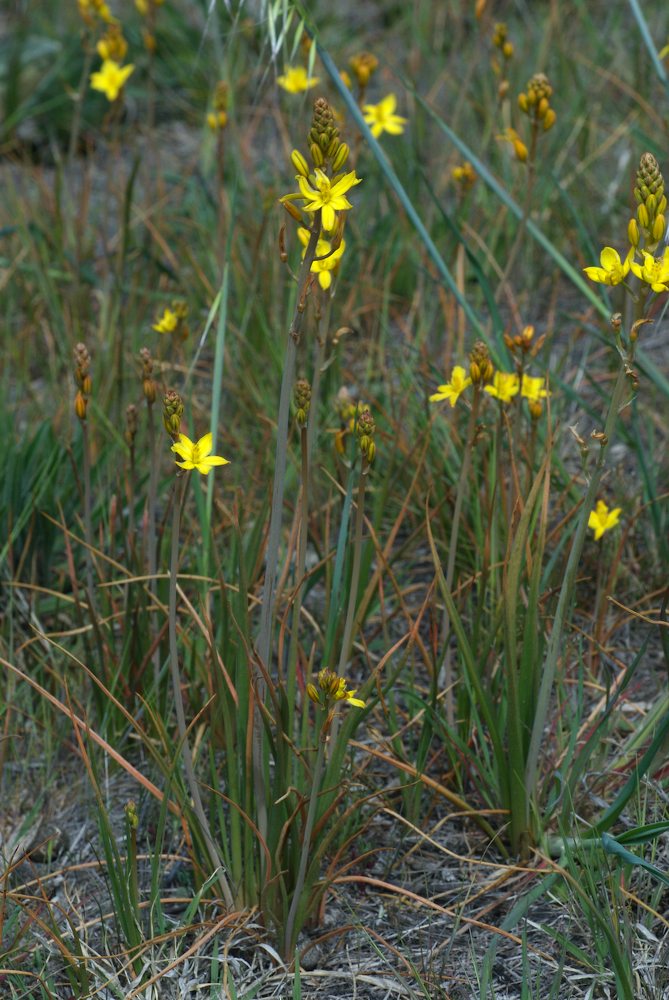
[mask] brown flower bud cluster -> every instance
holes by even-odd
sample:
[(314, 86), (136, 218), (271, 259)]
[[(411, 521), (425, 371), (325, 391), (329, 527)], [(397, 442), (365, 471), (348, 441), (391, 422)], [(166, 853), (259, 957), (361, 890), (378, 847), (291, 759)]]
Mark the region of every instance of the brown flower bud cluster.
[(508, 349), (515, 355), (518, 360), (522, 361), (526, 358), (534, 358), (542, 347), (545, 340), (545, 333), (536, 339), (534, 339), (535, 331), (534, 326), (527, 324), (519, 335), (511, 336), (505, 333), (503, 338)]
[(74, 374), (77, 391), (74, 404), (75, 412), (80, 421), (86, 421), (88, 399), (92, 391), (92, 382), (90, 372), (90, 355), (85, 345), (80, 342), (74, 347)]
[(494, 367), (489, 355), (488, 349), (485, 343), (479, 340), (475, 342), (470, 353), (470, 364), (469, 375), (474, 385), (484, 385), (492, 380), (494, 373)]
[(358, 85), (361, 93), (363, 93), (367, 86), (371, 77), (378, 67), (378, 60), (371, 52), (363, 51), (349, 58), (349, 65)]
[(312, 124), (307, 137), (307, 143), (314, 166), (322, 169), (331, 164), (332, 173), (337, 173), (343, 166), (349, 156), (349, 146), (339, 140), (339, 130), (336, 124), (334, 112), (325, 98), (318, 98), (315, 102)]
[(184, 410), (184, 405), (181, 397), (175, 390), (169, 389), (165, 394), (163, 398), (163, 422), (167, 432), (174, 441), (179, 438), (182, 417)]
[(358, 443), (362, 454), (367, 463), (371, 465), (374, 460), (376, 452), (376, 447), (373, 439), (376, 428), (370, 410), (367, 407), (358, 414), (356, 425), (356, 431), (358, 439)]
[(311, 385), (306, 379), (298, 379), (295, 384), (294, 389), (294, 403), (296, 411), (296, 421), (301, 428), (306, 426), (310, 407), (311, 393)]
[(658, 162), (651, 153), (647, 152), (642, 155), (635, 179), (634, 196), (637, 203), (637, 220), (631, 219), (628, 228), (629, 243), (637, 250), (643, 236), (644, 250), (653, 255), (664, 238), (666, 229), (665, 213), (667, 205), (663, 176)]
[(539, 73), (532, 76), (527, 85), (526, 90), (518, 96), (518, 105), (521, 111), (527, 115), (535, 125), (541, 125), (544, 131), (548, 131), (555, 124), (556, 114), (550, 103), (550, 99), (553, 93), (553, 89), (544, 73)]
[(142, 388), (143, 394), (150, 407), (155, 403), (157, 393), (156, 386), (152, 376), (153, 372), (153, 361), (150, 350), (144, 346), (140, 351), (140, 359), (142, 367), (141, 377), (142, 379)]

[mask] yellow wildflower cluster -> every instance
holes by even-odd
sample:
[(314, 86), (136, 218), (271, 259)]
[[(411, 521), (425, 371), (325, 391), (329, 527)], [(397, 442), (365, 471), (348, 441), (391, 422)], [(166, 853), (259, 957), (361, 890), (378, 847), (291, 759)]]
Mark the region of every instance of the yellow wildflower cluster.
[(332, 710), (338, 703), (343, 702), (359, 707), (365, 708), (365, 702), (361, 699), (355, 697), (356, 689), (349, 689), (346, 680), (338, 676), (334, 671), (324, 668), (317, 674), (317, 685), (311, 683), (307, 684), (307, 693), (312, 702), (327, 711)]
[[(464, 367), (456, 365), (452, 370), (450, 381), (439, 386), (436, 392), (428, 397), (431, 402), (447, 400), (453, 408), (460, 396), (471, 385), (482, 387), (487, 394), (501, 403), (508, 404), (520, 393), (521, 397), (527, 399), (532, 417), (537, 419), (542, 411), (541, 400), (550, 395), (545, 385), (545, 378), (531, 376), (525, 372), (513, 373), (494, 370), (485, 345), (478, 341), (470, 355), (470, 366), (468, 372)], [(525, 329), (533, 332), (533, 328), (528, 327)]]
[(634, 193), (637, 204), (637, 217), (630, 219), (628, 226), (628, 238), (630, 245), (625, 258), (621, 259), (619, 252), (611, 247), (603, 247), (600, 256), (600, 266), (589, 266), (583, 270), (590, 280), (610, 286), (616, 286), (624, 282), (630, 271), (645, 285), (657, 293), (669, 291), (669, 246), (665, 246), (661, 256), (655, 256), (659, 245), (665, 236), (667, 199), (664, 190), (664, 179), (658, 163), (652, 154), (646, 152), (641, 158), (637, 172)]
[(340, 140), (334, 114), (327, 101), (320, 97), (315, 103), (312, 125), (307, 137), (307, 143), (312, 166), (298, 149), (293, 150), (291, 157), (299, 190), (283, 196), (280, 200), (292, 218), (301, 224), (298, 228), (297, 235), (304, 248), (303, 258), (309, 243), (316, 213), (320, 216), (320, 230), (315, 257), (310, 266), (310, 272), (317, 275), (320, 288), (329, 291), (345, 248), (343, 237), (344, 213), (353, 208), (346, 194), (361, 181), (354, 171), (341, 172), (349, 156), (349, 146)]

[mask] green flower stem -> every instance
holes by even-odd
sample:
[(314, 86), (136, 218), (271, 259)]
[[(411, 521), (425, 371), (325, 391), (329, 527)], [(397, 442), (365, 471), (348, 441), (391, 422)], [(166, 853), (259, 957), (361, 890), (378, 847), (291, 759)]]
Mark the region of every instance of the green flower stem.
[[(323, 365), (325, 358), (326, 343), (331, 311), (331, 294), (327, 292), (322, 295), (317, 316), (313, 374), (311, 384), (311, 400), (307, 432), (307, 447), (309, 459), (312, 455), (314, 445), (318, 437), (318, 412)], [(326, 298), (326, 303), (323, 307), (323, 298)]]
[(364, 505), (366, 481), (369, 470), (369, 463), (363, 457), (356, 504), (356, 514), (353, 555), (353, 561), (345, 626), (339, 657), (338, 673), (342, 676), (351, 651), (354, 627), (356, 620), (356, 610), (360, 573), (362, 541), (362, 535), (364, 520)]
[(222, 863), (215, 845), (203, 807), (195, 774), (193, 760), (187, 733), (179, 667), (176, 620), (177, 582), (179, 559), (179, 542), (181, 518), (190, 476), (178, 476), (175, 487), (172, 528), (168, 614), (169, 634), (170, 669), (176, 709), (178, 731), (182, 752), (187, 783), (193, 802), (195, 814), (212, 864), (218, 871), (218, 881), (225, 903), (230, 911), (233, 907), (233, 896), (224, 873)]
[[(156, 434), (154, 410), (153, 404), (147, 400), (147, 416), (149, 447), (149, 477), (147, 507), (146, 545), (149, 582), (149, 592), (154, 604), (156, 603), (157, 585), (156, 506), (158, 463), (158, 457), (156, 453)], [(160, 675), (160, 651), (157, 641), (152, 656), (155, 691), (158, 695)], [(156, 639), (155, 634), (152, 639)]]
[(310, 852), (311, 838), (316, 817), (319, 791), (323, 774), (327, 737), (326, 728), (327, 720), (320, 733), (318, 750), (314, 768), (308, 812), (303, 835), (299, 866), (290, 907), (286, 922), (284, 944), (284, 956), (287, 960), (292, 956), (294, 944), (293, 937), (297, 913), (303, 891)]
[(292, 633), (287, 674), (287, 699), (289, 718), (288, 734), (290, 739), (294, 739), (294, 715), (297, 703), (296, 665), (299, 642), (299, 621), (304, 589), (308, 527), (309, 462), (308, 443), (308, 426), (300, 428), (301, 462), (301, 486), (299, 520), (299, 536), (295, 575), (296, 586), (293, 600)]
[[(311, 266), (314, 260), (321, 226), (321, 210), (314, 213), (310, 237), (298, 276), (296, 306), (287, 341), (283, 370), (277, 426), (277, 438), (271, 512), (265, 566), (265, 576), (262, 595), (259, 634), (257, 648), (258, 656), (265, 669), (270, 673), (275, 590), (282, 519), (288, 439), (290, 398), (293, 384), (296, 356)], [(263, 725), (259, 709), (256, 704), (253, 738), (253, 768), (258, 827), (261, 839), (266, 842), (267, 826), (267, 814), (263, 760)], [(255, 674), (257, 698), (261, 703), (265, 696), (265, 682), (261, 672), (256, 669)]]
[(82, 429), (82, 436), (84, 492), (84, 530), (86, 542), (86, 576), (88, 597), (91, 613), (95, 613), (93, 566), (92, 556), (93, 546), (92, 514), (91, 481), (90, 442), (87, 423), (84, 419), (81, 423)]
[(555, 613), (552, 629), (548, 643), (527, 757), (525, 776), (525, 786), (528, 797), (533, 798), (537, 780), (540, 744), (543, 738), (557, 664), (563, 648), (563, 637), (566, 623), (572, 606), (576, 579), (590, 512), (594, 505), (623, 397), (626, 382), (625, 357), (623, 356), (606, 418), (603, 440), (597, 462), (584, 499), (568, 559)]
[[(470, 467), (480, 400), (480, 387), (475, 385), (468, 426), (464, 453), (459, 476), (450, 536), (446, 578), (446, 588), (451, 594), (454, 576), (460, 520)], [(453, 726), (455, 719), (452, 668), (447, 646), (450, 630), (450, 619), (448, 608), (444, 608), (443, 631), (442, 641), (445, 651), (443, 678), (446, 691), (446, 714), (448, 725)]]

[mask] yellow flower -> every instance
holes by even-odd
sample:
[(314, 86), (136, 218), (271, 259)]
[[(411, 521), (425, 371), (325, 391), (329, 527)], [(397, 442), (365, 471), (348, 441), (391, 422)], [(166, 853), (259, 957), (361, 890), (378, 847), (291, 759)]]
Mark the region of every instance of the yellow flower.
[(612, 528), (618, 523), (621, 511), (621, 507), (610, 510), (604, 501), (598, 499), (595, 509), (589, 513), (588, 527), (594, 531), (594, 540), (596, 541), (600, 539), (604, 533)]
[(171, 333), (176, 329), (178, 322), (178, 316), (174, 311), (168, 308), (165, 308), (162, 317), (153, 324), (153, 329), (160, 333)]
[(348, 690), (346, 680), (327, 668), (323, 668), (318, 674), (318, 687), (310, 682), (307, 686), (307, 694), (313, 702), (323, 708), (327, 709), (340, 701), (345, 701), (350, 704), (359, 707), (365, 707), (365, 701), (355, 697), (356, 689)]
[(313, 187), (305, 177), (298, 175), (297, 179), (301, 194), (305, 202), (305, 211), (313, 212), (322, 209), (322, 228), (329, 233), (334, 228), (336, 219), (336, 211), (348, 210), (353, 207), (345, 196), (346, 192), (359, 183), (361, 179), (357, 178), (354, 171), (330, 178), (318, 167), (315, 171)]
[(208, 475), (212, 467), (228, 464), (228, 460), (210, 454), (213, 444), (212, 434), (208, 433), (194, 443), (185, 435), (180, 432), (178, 441), (173, 444), (171, 450), (181, 457), (184, 461), (175, 460), (177, 465), (186, 470), (195, 469), (204, 475)]
[(658, 259), (646, 251), (642, 251), (644, 261), (642, 266), (633, 260), (630, 265), (631, 269), (636, 276), (649, 285), (655, 292), (663, 292), (669, 290), (669, 245), (664, 250), (663, 256)]
[(90, 79), (92, 89), (102, 92), (110, 102), (116, 101), (126, 81), (134, 69), (134, 64), (123, 67), (112, 59), (105, 59), (100, 70), (91, 74)]
[(542, 377), (532, 377), (524, 373), (522, 377), (521, 395), (526, 398), (531, 402), (538, 402), (541, 398), (546, 398), (549, 394), (545, 387), (545, 379)]
[(518, 394), (520, 388), (518, 375), (514, 373), (508, 373), (496, 371), (494, 375), (492, 385), (485, 385), (484, 390), (492, 396), (504, 403), (510, 402), (512, 398)]
[(450, 382), (439, 386), (438, 391), (430, 396), (429, 399), (432, 403), (444, 399), (449, 400), (451, 407), (454, 407), (460, 395), (468, 386), (472, 384), (472, 379), (466, 373), (465, 368), (456, 365), (453, 369)]
[(288, 66), (284, 75), (279, 76), (277, 79), (278, 84), (289, 93), (294, 94), (304, 92), (308, 90), (320, 82), (320, 78), (308, 77), (305, 67), (292, 67)]
[(600, 255), (601, 267), (592, 266), (584, 268), (584, 273), (593, 281), (610, 286), (618, 285), (624, 280), (630, 269), (633, 250), (629, 251), (624, 261), (621, 261), (619, 254), (614, 248), (604, 247)]
[(390, 94), (376, 105), (367, 104), (362, 107), (365, 122), (369, 125), (373, 136), (377, 138), (385, 131), (392, 135), (398, 135), (403, 133), (407, 119), (394, 113), (397, 106), (397, 101), (394, 94)]
[[(331, 272), (336, 269), (345, 249), (345, 241), (341, 240), (340, 244), (336, 249), (332, 250), (331, 242), (319, 237), (316, 250), (316, 258), (313, 262), (310, 269), (312, 273), (317, 273), (319, 285), (325, 290), (330, 288), (332, 280)], [(298, 238), (305, 248), (302, 255), (304, 257), (311, 233), (306, 228), (300, 227), (297, 231)]]

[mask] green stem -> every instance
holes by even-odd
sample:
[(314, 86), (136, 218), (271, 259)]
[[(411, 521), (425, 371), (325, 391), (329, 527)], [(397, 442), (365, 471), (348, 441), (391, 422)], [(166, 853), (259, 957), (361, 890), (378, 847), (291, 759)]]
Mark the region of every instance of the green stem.
[[(480, 398), (480, 387), (476, 385), (469, 419), (464, 453), (459, 476), (450, 536), (446, 578), (446, 588), (451, 594), (454, 576), (460, 520), (473, 449)], [(445, 650), (443, 674), (444, 686), (446, 690), (446, 715), (449, 726), (454, 725), (455, 715), (453, 689), (452, 667), (448, 649), (448, 641), (450, 630), (450, 617), (447, 607), (444, 611), (442, 642)]]
[(296, 666), (299, 641), (299, 620), (304, 590), (304, 582), (306, 563), (306, 553), (308, 529), (308, 492), (309, 474), (308, 429), (303, 426), (300, 431), (301, 455), (301, 479), (299, 539), (295, 573), (296, 586), (293, 602), (292, 633), (287, 674), (287, 698), (289, 718), (288, 734), (292, 740), (294, 737), (294, 713), (297, 706)]
[[(269, 675), (271, 667), (272, 634), (279, 546), (282, 520), (289, 423), (289, 409), (297, 350), (311, 266), (315, 257), (321, 226), (321, 210), (314, 213), (310, 237), (298, 276), (296, 306), (287, 341), (280, 396), (272, 500), (265, 566), (265, 576), (262, 595), (259, 634), (257, 648), (258, 656)], [(264, 755), (263, 724), (259, 707), (256, 703), (253, 734), (253, 767), (258, 829), (261, 839), (266, 842), (267, 828), (267, 808), (263, 759)], [(262, 702), (265, 696), (265, 682), (261, 672), (255, 668), (256, 700)]]
[(356, 620), (356, 610), (360, 573), (362, 542), (362, 535), (364, 520), (364, 508), (365, 488), (369, 467), (367, 460), (363, 458), (356, 505), (356, 515), (353, 556), (353, 561), (345, 626), (339, 657), (338, 674), (342, 676), (351, 651), (354, 627)]
[[(149, 476), (147, 510), (146, 548), (149, 579), (149, 592), (155, 606), (157, 593), (156, 504), (158, 464), (158, 457), (156, 453), (156, 431), (153, 404), (147, 400), (147, 413), (149, 448)], [(160, 651), (157, 643), (153, 652), (153, 662), (154, 682), (156, 697), (159, 689), (160, 671)], [(151, 638), (155, 640), (155, 634)]]
[(288, 960), (292, 954), (294, 943), (293, 938), (297, 913), (305, 881), (307, 866), (310, 854), (311, 838), (316, 817), (320, 785), (323, 773), (325, 747), (327, 739), (324, 726), (320, 736), (317, 756), (314, 767), (313, 779), (308, 812), (303, 835), (300, 859), (298, 871), (293, 892), (293, 896), (286, 923), (284, 943), (284, 957)]
[(194, 769), (194, 765), (187, 732), (179, 669), (176, 617), (177, 591), (177, 580), (179, 560), (179, 541), (181, 517), (186, 495), (189, 479), (188, 475), (181, 477), (181, 484), (177, 478), (173, 513), (168, 608), (170, 668), (176, 710), (178, 730), (188, 787), (193, 800), (194, 811), (212, 864), (218, 871), (218, 881), (225, 903), (230, 911), (233, 907), (233, 896), (224, 873), (222, 864), (215, 845), (203, 807)]
[(626, 379), (625, 360), (623, 356), (608, 411), (599, 456), (583, 502), (567, 563), (555, 613), (552, 629), (548, 643), (528, 752), (525, 776), (525, 786), (528, 797), (533, 798), (537, 780), (540, 745), (543, 737), (557, 663), (564, 646), (564, 630), (573, 602), (576, 579), (590, 512), (593, 508), (613, 435), (624, 392)]

